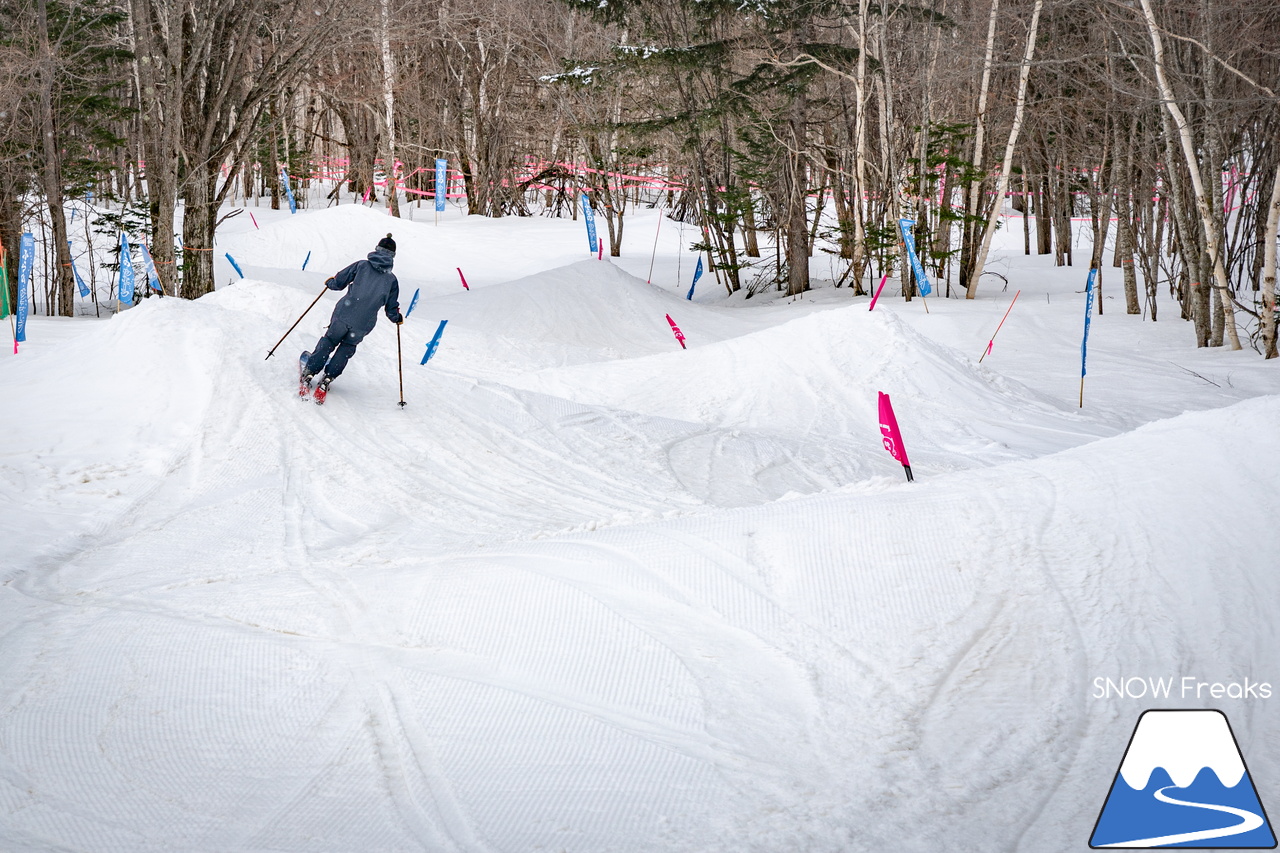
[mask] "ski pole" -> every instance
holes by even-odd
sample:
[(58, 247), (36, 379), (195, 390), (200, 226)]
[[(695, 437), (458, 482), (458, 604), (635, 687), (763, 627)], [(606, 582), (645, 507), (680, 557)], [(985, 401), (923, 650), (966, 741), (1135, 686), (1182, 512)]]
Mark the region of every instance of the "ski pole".
[(276, 344), (267, 354), (266, 359), (270, 358), (278, 347), (300, 322), (311, 309), (315, 305), (328, 289), (327, 285), (315, 299)]
[(402, 359), (400, 325), (402, 324), (396, 323), (397, 335), (397, 351), (399, 378), (400, 400), (398, 405), (402, 408), (406, 406), (403, 389), (403, 370)]

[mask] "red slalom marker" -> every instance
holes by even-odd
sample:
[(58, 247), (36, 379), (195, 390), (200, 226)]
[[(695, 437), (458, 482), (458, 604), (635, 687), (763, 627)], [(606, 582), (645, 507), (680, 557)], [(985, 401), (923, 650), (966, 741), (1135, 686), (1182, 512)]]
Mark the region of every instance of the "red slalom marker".
[(988, 343), (986, 350), (980, 358), (978, 363), (981, 363), (985, 356), (991, 353), (993, 348), (994, 338), (998, 333), (1011, 311), (1014, 304), (1020, 294), (1020, 290), (1018, 290), (1005, 313)]
[(903, 467), (908, 482), (913, 482), (913, 475), (903, 442), (897, 421), (887, 394), (879, 391), (878, 400), (879, 420), (883, 446)]
[(465, 278), (460, 268), (456, 268), (460, 277), (462, 285), (465, 289), (469, 291), (469, 287)]
[(675, 337), (683, 349), (687, 349), (685, 341), (685, 338), (680, 329), (670, 315), (666, 314), (666, 318), (672, 330)]
[(869, 311), (873, 310), (878, 299), (884, 287), (887, 280), (887, 273), (883, 276), (870, 304)]

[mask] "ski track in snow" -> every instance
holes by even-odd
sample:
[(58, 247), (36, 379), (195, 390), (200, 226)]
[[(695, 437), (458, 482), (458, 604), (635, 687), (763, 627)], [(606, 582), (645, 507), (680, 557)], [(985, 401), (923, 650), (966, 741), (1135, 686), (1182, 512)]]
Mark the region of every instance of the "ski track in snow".
[[(1280, 463), (1276, 396), (1146, 426), (1074, 408), (932, 340), (889, 310), (836, 306), (722, 308), (685, 302), (607, 266), (581, 263), (463, 294), (435, 286), (406, 325), (405, 411), (394, 407), (395, 339), (383, 323), (368, 339), (321, 409), (293, 397), (293, 356), (321, 330), (332, 299), (323, 301), (271, 361), (261, 359), (282, 317), (296, 312), (307, 288), (248, 280), (194, 303), (150, 302), (32, 357), (1, 378), (6, 398), (26, 401), (0, 465), (8, 563), (0, 580), (0, 848), (18, 851), (780, 851), (963, 851), (1081, 849), (1119, 756), (1109, 721), (1129, 712), (1088, 700), (1092, 675), (1167, 670), (1170, 647), (1187, 673), (1229, 663), (1265, 678), (1276, 661), (1275, 623), (1249, 631), (1280, 595), (1265, 556), (1280, 545), (1270, 508)], [(907, 487), (875, 430), (875, 390), (892, 392), (919, 481)], [(265, 265), (302, 247), (298, 219), (243, 238), (247, 263)], [(420, 368), (409, 339), (451, 319), (440, 354)], [(122, 351), (148, 378), (84, 370), (101, 351)], [(354, 237), (324, 231), (313, 267), (339, 266)], [(1248, 528), (1253, 544), (1218, 561), (1213, 540)], [(663, 314), (677, 310), (692, 348), (674, 352)], [(1257, 744), (1280, 734), (1275, 714), (1253, 718)], [(1241, 471), (1231, 445), (1248, 445), (1256, 467)], [(1235, 500), (1228, 518), (1196, 508)], [(1277, 769), (1274, 754), (1262, 752), (1250, 766)]]

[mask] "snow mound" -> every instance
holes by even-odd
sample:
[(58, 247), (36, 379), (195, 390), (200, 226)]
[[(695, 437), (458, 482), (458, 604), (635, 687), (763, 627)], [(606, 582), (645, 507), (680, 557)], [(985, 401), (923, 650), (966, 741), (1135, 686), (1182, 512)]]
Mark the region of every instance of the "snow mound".
[(413, 316), (433, 331), (438, 318), (447, 319), (456, 362), (470, 371), (506, 377), (546, 367), (596, 363), (681, 350), (665, 317), (670, 314), (687, 334), (702, 339), (719, 339), (759, 327), (759, 321), (737, 315), (751, 312), (720, 312), (689, 302), (640, 280), (609, 263), (587, 260), (468, 293), (462, 292), (422, 303)]
[(541, 218), (521, 218), (521, 228), (504, 235), (500, 245), (494, 245), (484, 217), (454, 218), (436, 225), (424, 217), (432, 215), (424, 210), (413, 210), (423, 221), (413, 221), (408, 206), (404, 210), (405, 218), (395, 219), (382, 210), (358, 205), (347, 205), (303, 212), (262, 225), (260, 229), (247, 230), (241, 221), (239, 230), (219, 239), (220, 250), (228, 251), (252, 274), (261, 276), (263, 270), (300, 270), (305, 261), (309, 272), (316, 271), (322, 280), (355, 261), (363, 259), (387, 233), (392, 233), (397, 244), (395, 271), (410, 295), (414, 287), (426, 287), (430, 293), (443, 294), (463, 290), (456, 268), (462, 268), (470, 287), (480, 287), (568, 264), (585, 254), (585, 240), (577, 223)]
[(879, 446), (878, 435), (866, 427), (878, 421), (878, 390), (890, 394), (910, 453), (948, 468), (960, 459), (980, 459), (987, 463), (1043, 455), (1114, 432), (1019, 383), (984, 369), (950, 348), (930, 341), (901, 322), (889, 308), (871, 314), (859, 305), (822, 311), (734, 337), (702, 342), (694, 330), (690, 349), (597, 364), (544, 369), (511, 381), (521, 386), (584, 403), (630, 409), (652, 415), (734, 429), (755, 430), (815, 440), (862, 438), (865, 447)]

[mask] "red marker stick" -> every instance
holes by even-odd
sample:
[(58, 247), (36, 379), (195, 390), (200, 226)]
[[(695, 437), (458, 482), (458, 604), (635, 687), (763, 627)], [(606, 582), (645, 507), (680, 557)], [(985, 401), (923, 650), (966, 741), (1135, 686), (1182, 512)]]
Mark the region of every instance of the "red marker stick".
[(456, 268), (460, 277), (462, 285), (465, 289), (469, 291), (469, 287), (465, 278), (460, 268)]
[(869, 311), (873, 310), (878, 299), (884, 287), (887, 280), (887, 273), (883, 276), (870, 304)]
[(684, 337), (680, 329), (672, 318), (667, 313), (666, 318), (672, 330), (675, 337), (683, 349), (687, 349)]
[(1014, 304), (1020, 294), (1020, 289), (1016, 293), (1000, 323), (989, 341), (988, 346), (979, 360), (980, 364), (985, 357), (985, 355), (990, 354), (993, 348), (994, 337), (996, 336), (1011, 311)]
[(903, 466), (908, 483), (913, 481), (913, 475), (903, 442), (897, 421), (887, 394), (879, 391), (878, 402), (880, 427), (883, 447)]

